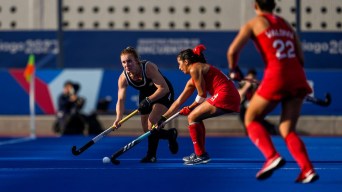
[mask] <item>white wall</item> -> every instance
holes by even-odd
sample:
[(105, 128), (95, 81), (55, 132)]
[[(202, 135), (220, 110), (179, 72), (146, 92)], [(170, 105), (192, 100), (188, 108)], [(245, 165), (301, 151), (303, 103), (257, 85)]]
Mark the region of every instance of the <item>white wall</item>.
[[(66, 30), (209, 30), (236, 30), (247, 20), (254, 16), (253, 5), (254, 0), (63, 0), (64, 26)], [(57, 0), (0, 0), (0, 30), (57, 30)], [(342, 0), (301, 0), (301, 29), (304, 31), (342, 31)], [(275, 12), (284, 17), (294, 26), (296, 25), (295, 20), (296, 0), (276, 0), (277, 6)]]

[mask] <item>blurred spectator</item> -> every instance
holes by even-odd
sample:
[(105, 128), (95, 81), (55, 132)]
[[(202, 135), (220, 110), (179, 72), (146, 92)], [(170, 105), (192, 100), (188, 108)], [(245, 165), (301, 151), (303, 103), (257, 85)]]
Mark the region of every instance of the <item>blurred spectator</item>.
[(109, 106), (112, 100), (112, 97), (111, 96), (107, 96), (104, 98), (99, 100), (97, 104), (97, 113), (102, 114), (104, 114), (109, 113), (108, 108), (109, 110)]
[(86, 117), (88, 125), (88, 134), (91, 135), (97, 135), (103, 132), (103, 127), (101, 123), (98, 119), (98, 114), (108, 114), (109, 112), (108, 113), (109, 106), (112, 100), (113, 99), (109, 96), (107, 96), (104, 98), (99, 100), (97, 104), (96, 110)]
[(71, 81), (66, 81), (64, 84), (63, 90), (58, 99), (58, 105), (57, 120), (54, 126), (54, 131), (62, 135), (71, 134), (83, 134), (85, 127), (85, 120), (84, 116), (80, 112), (85, 103), (85, 99), (77, 95), (80, 88), (80, 85)]
[[(239, 117), (241, 122), (244, 127), (244, 121), (245, 115), (249, 102), (257, 89), (260, 82), (258, 81), (257, 76), (257, 71), (254, 69), (249, 69), (244, 79), (240, 81), (238, 90), (241, 97), (241, 101), (240, 112)], [(270, 134), (275, 135), (277, 134), (275, 125), (265, 119), (262, 122), (265, 127)], [(246, 127), (245, 129), (245, 133), (247, 134)]]

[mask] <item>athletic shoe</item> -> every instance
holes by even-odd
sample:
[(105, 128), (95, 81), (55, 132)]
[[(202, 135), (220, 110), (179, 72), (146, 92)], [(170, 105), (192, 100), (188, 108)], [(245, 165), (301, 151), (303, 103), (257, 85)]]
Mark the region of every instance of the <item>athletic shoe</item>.
[(146, 156), (140, 160), (140, 163), (156, 163), (157, 160), (156, 157), (152, 156), (147, 156), (149, 155)]
[(256, 178), (260, 180), (261, 180), (269, 178), (276, 169), (281, 167), (285, 164), (285, 160), (278, 154), (276, 156), (266, 161), (261, 170), (257, 173)]
[(313, 169), (312, 169), (306, 172), (301, 172), (296, 180), (297, 183), (310, 183), (315, 181), (319, 179), (318, 173), (317, 175)]
[(199, 156), (195, 155), (190, 156), (192, 155), (188, 156), (190, 157), (188, 161), (184, 162), (185, 165), (189, 165), (204, 164), (210, 161), (211, 160), (208, 154), (209, 153), (205, 153)]
[(195, 156), (195, 153), (193, 153), (189, 156), (187, 156), (183, 157), (183, 161), (186, 162), (190, 161), (191, 159), (195, 158), (196, 154)]
[(177, 141), (178, 132), (176, 128), (172, 128), (168, 130), (170, 135), (169, 136), (169, 149), (172, 154), (177, 154), (179, 149), (179, 147)]

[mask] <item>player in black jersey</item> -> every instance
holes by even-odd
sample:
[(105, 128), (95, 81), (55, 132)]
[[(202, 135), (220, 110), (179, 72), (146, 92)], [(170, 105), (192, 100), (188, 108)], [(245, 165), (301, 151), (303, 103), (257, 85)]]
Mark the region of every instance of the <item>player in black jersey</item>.
[[(172, 86), (168, 79), (162, 75), (157, 66), (157, 65), (149, 61), (144, 60), (140, 60), (137, 51), (131, 47), (127, 47), (121, 52), (120, 57), (122, 65), (124, 69), (118, 80), (118, 98), (116, 106), (116, 119), (113, 124), (119, 128), (119, 122), (123, 117), (127, 86), (131, 86), (139, 91), (139, 111), (141, 115), (141, 121), (144, 132), (146, 132), (151, 129), (154, 124), (161, 118), (161, 115), (165, 113), (174, 101), (174, 91)], [(169, 148), (172, 154), (176, 154), (178, 151), (177, 134), (177, 129), (172, 128), (168, 130), (160, 129), (149, 136), (148, 141), (148, 148), (147, 155), (140, 161), (143, 163), (152, 163), (156, 162), (156, 153), (159, 141), (159, 139), (167, 139), (169, 142)]]

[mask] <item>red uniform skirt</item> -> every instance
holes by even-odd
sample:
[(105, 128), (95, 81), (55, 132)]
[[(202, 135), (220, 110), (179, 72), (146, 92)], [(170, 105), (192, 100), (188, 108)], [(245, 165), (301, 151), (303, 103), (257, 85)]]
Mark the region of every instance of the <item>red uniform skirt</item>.
[(307, 82), (306, 77), (303, 70), (284, 70), (278, 73), (270, 70), (265, 72), (264, 78), (258, 88), (257, 93), (264, 98), (268, 100), (281, 100), (285, 98), (292, 97), (304, 97), (312, 92), (311, 88)]
[(216, 93), (211, 97), (207, 99), (207, 102), (216, 107), (227, 110), (235, 112), (240, 112), (240, 97), (239, 93), (235, 90), (231, 91), (220, 91)]

